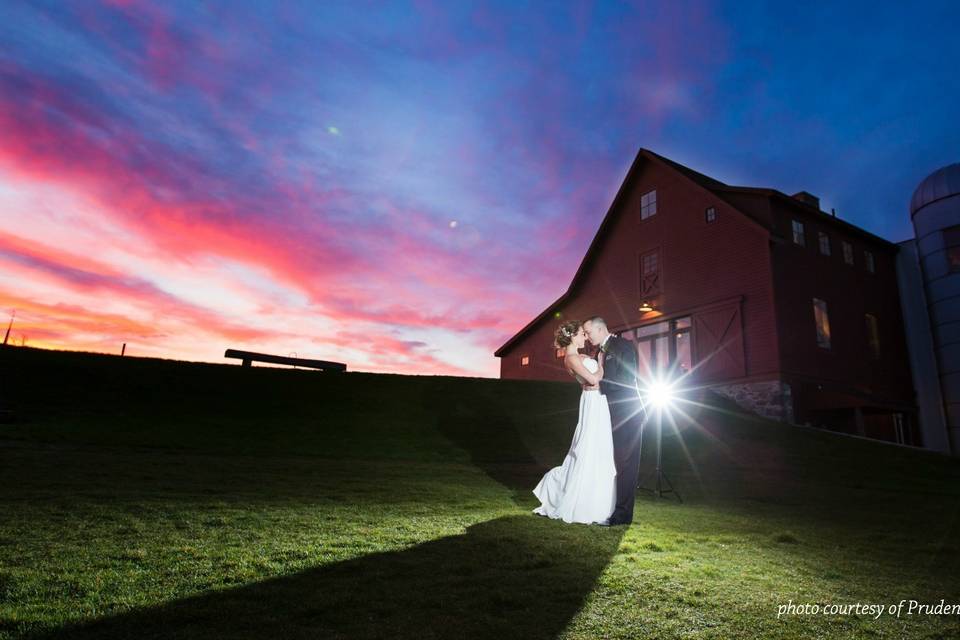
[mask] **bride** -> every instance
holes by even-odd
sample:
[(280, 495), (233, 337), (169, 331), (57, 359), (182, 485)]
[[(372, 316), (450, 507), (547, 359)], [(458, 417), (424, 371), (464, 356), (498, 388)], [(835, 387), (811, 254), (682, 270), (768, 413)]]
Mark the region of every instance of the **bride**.
[(587, 336), (579, 320), (562, 323), (555, 333), (557, 347), (565, 349), (564, 366), (582, 384), (595, 388), (583, 388), (579, 403), (579, 417), (570, 448), (562, 464), (548, 471), (532, 491), (542, 504), (532, 511), (537, 514), (560, 519), (569, 523), (602, 523), (612, 514), (616, 501), (616, 469), (614, 461), (611, 420), (606, 397), (596, 387), (603, 374), (602, 366), (595, 359), (580, 355), (577, 351), (584, 346)]

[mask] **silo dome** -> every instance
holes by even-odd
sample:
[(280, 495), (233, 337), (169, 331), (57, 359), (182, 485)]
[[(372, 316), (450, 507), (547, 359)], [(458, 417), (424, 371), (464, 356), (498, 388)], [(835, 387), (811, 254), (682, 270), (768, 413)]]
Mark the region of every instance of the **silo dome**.
[(960, 163), (955, 163), (941, 168), (927, 176), (916, 188), (911, 199), (910, 209), (912, 218), (918, 210), (935, 201), (955, 195), (960, 193)]

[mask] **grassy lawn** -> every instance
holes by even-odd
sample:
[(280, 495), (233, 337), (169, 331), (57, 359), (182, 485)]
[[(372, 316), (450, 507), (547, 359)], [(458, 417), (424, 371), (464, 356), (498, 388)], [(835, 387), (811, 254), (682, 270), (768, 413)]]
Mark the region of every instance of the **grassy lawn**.
[(712, 410), (697, 413), (701, 428), (687, 425), (664, 439), (666, 469), (685, 503), (639, 496), (633, 526), (607, 528), (565, 524), (529, 514), (537, 503), (530, 490), (546, 469), (561, 462), (575, 425), (578, 387), (570, 384), (306, 371), (213, 365), (11, 348), (0, 350), (0, 395), (16, 409), (17, 422), (0, 426), (0, 638), (719, 638), (960, 638), (960, 616), (910, 614), (776, 615), (787, 602), (833, 604), (960, 603), (960, 465), (956, 459)]

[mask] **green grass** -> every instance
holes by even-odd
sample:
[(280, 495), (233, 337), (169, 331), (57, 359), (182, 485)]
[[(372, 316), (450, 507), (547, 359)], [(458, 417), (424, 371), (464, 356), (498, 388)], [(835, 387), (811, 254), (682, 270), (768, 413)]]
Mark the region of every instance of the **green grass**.
[(688, 427), (664, 440), (665, 466), (685, 503), (639, 497), (633, 526), (607, 528), (570, 525), (529, 514), (537, 503), (530, 491), (545, 469), (561, 462), (575, 425), (578, 388), (570, 384), (281, 370), (8, 348), (0, 351), (0, 395), (16, 409), (17, 422), (0, 426), (0, 638), (676, 638), (952, 638), (960, 636), (959, 616), (777, 615), (778, 604), (960, 602), (960, 464), (942, 456), (710, 410), (696, 414), (704, 429)]

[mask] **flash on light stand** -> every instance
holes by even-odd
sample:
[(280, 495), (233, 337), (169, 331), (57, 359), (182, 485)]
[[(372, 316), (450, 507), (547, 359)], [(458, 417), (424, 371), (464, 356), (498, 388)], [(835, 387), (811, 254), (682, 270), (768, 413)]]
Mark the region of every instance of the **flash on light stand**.
[[(673, 493), (681, 503), (682, 499), (662, 469), (662, 428), (663, 414), (670, 410), (671, 406), (677, 395), (676, 383), (667, 379), (654, 378), (644, 390), (638, 390), (644, 413), (643, 423), (641, 429), (641, 453), (643, 444), (643, 434), (650, 417), (651, 408), (656, 414), (656, 464), (655, 469), (650, 475), (654, 475), (654, 486), (651, 490), (643, 486), (645, 478), (638, 483), (637, 488), (644, 491), (649, 491), (659, 498), (666, 493)], [(664, 489), (664, 485), (670, 488)]]
[(658, 379), (652, 383), (645, 391), (645, 398), (647, 402), (662, 411), (670, 406), (674, 396), (673, 384)]

